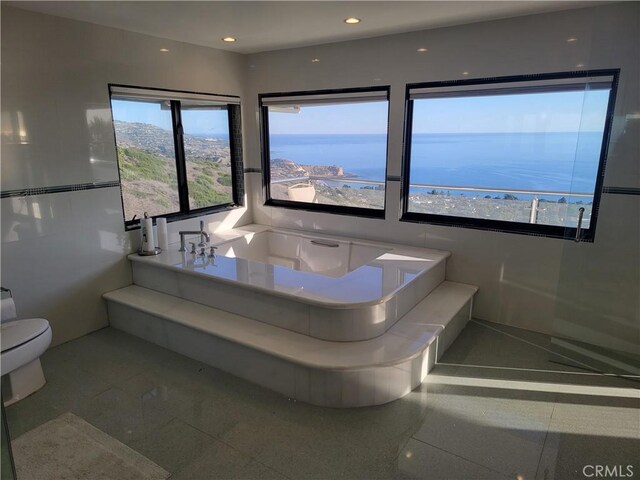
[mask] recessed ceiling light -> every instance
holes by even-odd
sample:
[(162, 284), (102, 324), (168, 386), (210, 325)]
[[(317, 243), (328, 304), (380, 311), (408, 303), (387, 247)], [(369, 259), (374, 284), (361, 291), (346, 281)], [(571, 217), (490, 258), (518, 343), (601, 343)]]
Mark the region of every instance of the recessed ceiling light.
[(344, 19), (344, 22), (348, 24), (357, 24), (361, 22), (361, 19), (354, 17), (351, 17)]
[(311, 60), (312, 63), (316, 63), (320, 62), (320, 59), (319, 58), (315, 58)]
[(575, 37), (569, 37), (567, 40), (568, 43), (572, 43), (577, 41), (579, 39)]
[(581, 63), (580, 63), (575, 66), (578, 68), (583, 68), (585, 65)]
[(466, 76), (470, 74), (469, 73), (468, 71), (464, 71), (463, 73), (462, 71), (462, 75)]
[(222, 41), (229, 43), (231, 43), (236, 42), (236, 38), (228, 36), (229, 37), (224, 37), (223, 36)]
[(161, 48), (160, 51), (161, 52), (169, 52), (169, 49), (165, 48)]
[(428, 49), (423, 47), (417, 49), (417, 52), (423, 53), (428, 51)]

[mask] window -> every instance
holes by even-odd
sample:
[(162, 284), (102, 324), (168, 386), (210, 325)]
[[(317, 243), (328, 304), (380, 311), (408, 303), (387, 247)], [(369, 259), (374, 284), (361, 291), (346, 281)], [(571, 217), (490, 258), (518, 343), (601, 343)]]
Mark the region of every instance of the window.
[(263, 135), (263, 169), (267, 205), (382, 218), (384, 217), (388, 118), (389, 87), (281, 94), (260, 95)]
[[(407, 85), (407, 118), (403, 175), (403, 220), (569, 238), (579, 235), (582, 240), (593, 241), (613, 109), (618, 72), (613, 70), (419, 84)], [(580, 232), (577, 225), (582, 216)]]
[(151, 216), (165, 216), (172, 220), (228, 208), (242, 203), (243, 198), (239, 98), (111, 85), (110, 91), (125, 222), (126, 227), (136, 226), (145, 211)]

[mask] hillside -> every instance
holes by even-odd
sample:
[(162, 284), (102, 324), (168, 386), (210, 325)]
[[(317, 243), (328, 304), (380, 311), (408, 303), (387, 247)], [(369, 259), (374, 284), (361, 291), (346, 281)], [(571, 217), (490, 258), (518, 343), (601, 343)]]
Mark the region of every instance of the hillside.
[[(135, 215), (141, 216), (146, 210), (151, 216), (175, 212), (180, 210), (177, 188), (177, 179), (173, 138), (171, 132), (149, 124), (114, 121), (118, 148), (118, 157), (125, 210), (125, 218), (130, 219)], [(187, 176), (191, 209), (232, 202), (230, 156), (228, 142), (222, 139), (204, 138), (184, 135)]]
[[(170, 158), (175, 156), (172, 132), (150, 124), (133, 122), (113, 121), (119, 147), (133, 147), (151, 153)], [(185, 153), (187, 160), (194, 161), (202, 160), (229, 164), (230, 160), (230, 154), (228, 141), (218, 138), (208, 138), (184, 134)]]

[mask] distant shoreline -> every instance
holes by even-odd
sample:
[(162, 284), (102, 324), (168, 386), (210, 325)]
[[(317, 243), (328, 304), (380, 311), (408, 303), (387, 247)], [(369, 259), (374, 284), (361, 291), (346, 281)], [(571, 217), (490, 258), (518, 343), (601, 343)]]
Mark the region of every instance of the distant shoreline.
[[(487, 132), (413, 132), (414, 135), (453, 135), (457, 136), (466, 135), (513, 135), (566, 134), (573, 134), (577, 135), (586, 134), (597, 134), (601, 135), (601, 132), (595, 131), (588, 131), (546, 131), (542, 132), (538, 131), (501, 132), (485, 131)], [(374, 133), (370, 132), (352, 133), (346, 133), (342, 132), (338, 133), (270, 133), (270, 136), (339, 136), (343, 137), (352, 136), (387, 136), (387, 132)]]

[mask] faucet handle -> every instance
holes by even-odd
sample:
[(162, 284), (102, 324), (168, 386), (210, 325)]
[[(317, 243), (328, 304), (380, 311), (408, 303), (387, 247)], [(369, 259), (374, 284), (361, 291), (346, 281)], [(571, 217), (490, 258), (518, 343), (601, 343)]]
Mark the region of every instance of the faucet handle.
[(204, 226), (205, 225), (203, 220), (200, 220), (200, 243), (198, 243), (199, 248), (200, 247), (206, 247), (208, 243), (210, 238), (207, 232), (205, 231)]
[(209, 257), (211, 258), (215, 258), (216, 254), (215, 255), (215, 250), (218, 248), (214, 246), (211, 246), (210, 249)]
[(197, 253), (196, 250), (196, 246), (195, 242), (189, 242), (191, 246), (191, 251), (190, 253), (195, 255)]

